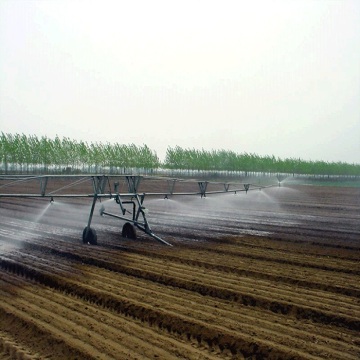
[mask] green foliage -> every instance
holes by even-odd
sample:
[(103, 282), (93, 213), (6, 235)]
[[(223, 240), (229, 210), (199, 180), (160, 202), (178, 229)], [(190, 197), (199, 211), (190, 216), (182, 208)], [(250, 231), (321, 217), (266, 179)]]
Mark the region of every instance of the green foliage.
[(159, 167), (159, 160), (156, 154), (145, 145), (141, 146), (132, 145), (92, 143), (80, 142), (65, 137), (60, 139), (57, 135), (55, 139), (50, 139), (45, 136), (39, 138), (36, 136), (16, 135), (1, 133), (0, 142), (0, 159), (6, 172), (14, 170), (33, 172), (39, 170), (46, 172), (52, 170), (56, 172), (60, 172), (69, 168), (74, 169), (82, 169), (82, 171), (99, 171), (104, 168), (108, 168), (112, 171), (125, 171), (130, 168), (153, 169)]
[(360, 164), (350, 164), (342, 162), (306, 161), (295, 158), (280, 159), (273, 156), (261, 156), (245, 152), (240, 154), (222, 149), (207, 151), (203, 149), (184, 149), (178, 146), (168, 147), (164, 164), (160, 163), (158, 155), (146, 145), (138, 146), (134, 144), (126, 145), (117, 143), (113, 144), (108, 143), (90, 143), (72, 140), (68, 137), (51, 139), (44, 136), (40, 138), (34, 135), (7, 134), (2, 132), (0, 138), (0, 161), (5, 172), (17, 170), (24, 172), (48, 171), (61, 172), (69, 168), (85, 172), (96, 172), (104, 170), (112, 172), (128, 172), (134, 168), (148, 170), (156, 169), (160, 166), (167, 169), (174, 169), (192, 171), (223, 171), (228, 172), (241, 171), (245, 172), (280, 173), (305, 175), (342, 176), (360, 176)]
[(342, 162), (308, 161), (292, 158), (287, 158), (283, 160), (274, 156), (262, 156), (247, 153), (237, 154), (232, 151), (220, 150), (214, 150), (210, 151), (191, 149), (183, 149), (178, 146), (174, 148), (168, 147), (165, 161), (163, 167), (170, 169), (198, 170), (209, 171), (213, 170), (222, 171), (238, 171), (251, 172), (278, 173), (316, 175), (325, 175), (330, 176), (339, 175), (360, 176), (360, 164), (350, 164)]

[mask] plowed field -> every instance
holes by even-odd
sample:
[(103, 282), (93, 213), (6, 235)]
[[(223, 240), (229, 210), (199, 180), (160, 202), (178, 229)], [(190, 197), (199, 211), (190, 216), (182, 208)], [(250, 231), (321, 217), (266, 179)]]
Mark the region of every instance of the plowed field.
[[(137, 241), (120, 238), (122, 221), (96, 214), (92, 225), (98, 233), (98, 246), (82, 244), (81, 236), (90, 210), (90, 200), (60, 200), (49, 206), (48, 200), (0, 198), (0, 359), (272, 359), (360, 359), (360, 191), (355, 188), (299, 186), (276, 188), (233, 195), (217, 195), (201, 198), (147, 199), (144, 204), (150, 209), (148, 218), (154, 232), (175, 246), (168, 247), (145, 235), (139, 233)], [(105, 205), (111, 209), (115, 204), (109, 200)]]

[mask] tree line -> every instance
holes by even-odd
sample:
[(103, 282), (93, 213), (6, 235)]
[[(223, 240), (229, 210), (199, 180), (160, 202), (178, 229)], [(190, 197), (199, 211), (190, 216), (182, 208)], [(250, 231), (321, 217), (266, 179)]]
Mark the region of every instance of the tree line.
[(127, 145), (116, 143), (101, 142), (91, 143), (73, 140), (67, 137), (61, 138), (57, 136), (53, 139), (43, 136), (2, 133), (0, 139), (0, 156), (2, 171), (6, 173), (13, 172), (31, 173), (38, 172), (95, 172), (108, 171), (112, 173), (128, 173), (137, 168), (147, 173), (160, 168), (173, 170), (241, 172), (250, 173), (282, 173), (291, 174), (360, 176), (360, 164), (353, 164), (342, 162), (306, 161), (299, 158), (289, 158), (281, 159), (273, 155), (269, 156), (262, 156), (251, 153), (238, 153), (226, 150), (185, 149), (178, 146), (168, 147), (164, 161), (160, 162), (157, 154), (146, 145), (138, 146), (134, 144)]
[(8, 134), (2, 133), (0, 140), (0, 156), (4, 172), (18, 171), (31, 173), (40, 171), (47, 172), (62, 172), (78, 170), (84, 172), (97, 172), (103, 169), (108, 169), (112, 172), (128, 172), (130, 168), (135, 168), (151, 169), (159, 167), (160, 162), (155, 152), (145, 145), (142, 146), (104, 143), (91, 143), (73, 140), (67, 137), (61, 138), (57, 136), (53, 139), (43, 136), (39, 138), (35, 135), (27, 136), (23, 134)]
[(262, 156), (252, 153), (236, 153), (232, 151), (222, 150), (214, 150), (210, 151), (191, 149), (185, 149), (178, 146), (172, 148), (168, 148), (166, 156), (165, 167), (174, 169), (203, 170), (209, 171), (213, 170), (222, 171), (241, 171), (247, 173), (255, 172), (259, 173), (275, 173), (317, 175), (339, 175), (360, 176), (360, 164), (351, 164), (343, 162), (305, 161), (299, 158), (288, 158), (282, 159), (273, 155), (269, 156)]

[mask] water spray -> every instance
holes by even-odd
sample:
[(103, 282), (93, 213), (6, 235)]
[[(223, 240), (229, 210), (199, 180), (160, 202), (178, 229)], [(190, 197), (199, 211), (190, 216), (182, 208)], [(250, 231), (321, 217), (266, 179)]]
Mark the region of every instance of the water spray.
[(287, 177), (287, 176), (279, 174), (278, 173), (276, 177), (278, 181), (278, 186), (281, 187), (281, 182), (285, 180)]
[[(209, 195), (233, 192), (235, 196), (239, 192), (247, 192), (252, 190), (270, 187), (275, 185), (263, 186), (247, 183), (238, 188), (230, 189), (231, 185), (238, 185), (233, 183), (191, 180), (187, 181), (195, 184), (196, 189), (185, 192), (174, 192), (176, 184), (183, 180), (177, 179), (165, 179), (167, 186), (166, 192), (140, 193), (138, 191), (141, 180), (147, 177), (134, 175), (123, 175), (126, 181), (127, 187), (127, 192), (120, 193), (120, 185), (118, 181), (114, 181), (114, 187), (109, 186), (112, 175), (95, 175), (83, 176), (69, 175), (67, 178), (76, 180), (56, 190), (47, 192), (48, 180), (59, 176), (55, 175), (44, 175), (32, 177), (15, 177), (16, 181), (37, 180), (40, 182), (40, 189), (35, 193), (0, 193), (0, 198), (4, 197), (27, 198), (49, 198), (50, 202), (37, 218), (38, 222), (56, 198), (91, 198), (92, 202), (87, 224), (83, 232), (83, 243), (97, 245), (97, 235), (95, 230), (91, 226), (92, 218), (97, 200), (109, 199), (104, 202), (114, 200), (119, 207), (120, 213), (116, 214), (110, 213), (105, 209), (105, 205), (101, 204), (100, 212), (100, 216), (109, 216), (126, 221), (122, 231), (123, 236), (133, 239), (136, 238), (135, 227), (162, 243), (168, 245), (170, 244), (153, 233), (146, 217), (148, 210), (143, 204), (145, 196), (156, 196), (170, 201), (170, 197), (178, 195), (185, 195), (200, 196), (205, 199)], [(63, 193), (62, 191), (76, 185), (76, 186), (88, 180), (92, 181), (93, 193), (84, 192), (76, 193)], [(0, 180), (11, 180), (8, 184), (0, 185), (1, 189), (14, 183), (14, 176), (8, 177), (4, 176), (0, 176)], [(278, 186), (281, 186), (281, 182), (287, 177), (282, 174), (277, 174)], [(208, 191), (208, 184), (217, 186), (215, 189)], [(119, 174), (113, 177), (119, 178)]]
[(102, 205), (99, 211), (101, 217), (102, 215), (103, 217), (105, 210), (105, 209), (104, 205)]

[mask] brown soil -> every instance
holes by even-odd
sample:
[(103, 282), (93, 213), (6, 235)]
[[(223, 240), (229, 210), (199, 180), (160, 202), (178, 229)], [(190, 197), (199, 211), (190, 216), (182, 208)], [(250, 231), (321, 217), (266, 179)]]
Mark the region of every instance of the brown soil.
[[(173, 247), (164, 246), (146, 235), (138, 233), (138, 240), (127, 240), (120, 237), (122, 221), (95, 214), (92, 225), (98, 232), (98, 246), (84, 245), (80, 237), (87, 222), (91, 200), (57, 200), (51, 207), (45, 199), (0, 199), (0, 359), (342, 359), (360, 359), (360, 190), (353, 188), (299, 186), (288, 188), (273, 188), (255, 192), (209, 196), (204, 199), (189, 197), (169, 199), (147, 199), (144, 204), (150, 209), (148, 218), (156, 234), (172, 243)], [(111, 201), (102, 203), (111, 208), (115, 206)]]

